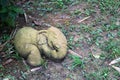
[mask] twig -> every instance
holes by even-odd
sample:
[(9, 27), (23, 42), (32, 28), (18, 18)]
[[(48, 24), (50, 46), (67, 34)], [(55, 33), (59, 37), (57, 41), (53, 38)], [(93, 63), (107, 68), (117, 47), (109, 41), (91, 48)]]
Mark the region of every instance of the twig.
[(26, 67), (27, 65), (26, 61), (22, 58), (23, 63)]
[(25, 12), (24, 15), (26, 23), (28, 22), (27, 14)]
[(33, 72), (41, 69), (41, 67), (37, 67), (32, 69), (29, 71)]
[(71, 54), (79, 57), (82, 58), (82, 56), (81, 56), (77, 53), (73, 52), (75, 51), (69, 50), (67, 51)]
[(31, 74), (31, 73), (41, 69), (43, 67), (38, 67), (34, 68), (30, 69), (32, 70), (28, 70), (24, 73), (27, 75)]
[(81, 20), (77, 22), (80, 23), (88, 19), (89, 18), (91, 17), (89, 16), (84, 18)]

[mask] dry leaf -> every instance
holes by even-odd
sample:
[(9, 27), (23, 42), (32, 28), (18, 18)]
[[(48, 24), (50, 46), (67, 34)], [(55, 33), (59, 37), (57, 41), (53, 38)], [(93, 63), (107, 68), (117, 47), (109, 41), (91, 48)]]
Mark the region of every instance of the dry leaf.
[(65, 80), (72, 80), (70, 78), (66, 78)]
[(42, 22), (40, 21), (33, 21), (35, 25), (40, 26), (42, 25)]
[(102, 52), (101, 49), (100, 49), (94, 45), (93, 46), (92, 45), (90, 49), (92, 54), (94, 58), (99, 59)]
[(118, 59), (113, 60), (108, 64), (111, 65), (112, 65), (116, 63), (120, 62), (120, 58), (116, 58)]
[(113, 65), (111, 66), (120, 73), (120, 68)]
[(13, 59), (9, 59), (4, 63), (2, 64), (5, 65), (6, 65), (13, 61)]
[(98, 59), (100, 58), (100, 55), (96, 54), (92, 54), (93, 56), (94, 57)]

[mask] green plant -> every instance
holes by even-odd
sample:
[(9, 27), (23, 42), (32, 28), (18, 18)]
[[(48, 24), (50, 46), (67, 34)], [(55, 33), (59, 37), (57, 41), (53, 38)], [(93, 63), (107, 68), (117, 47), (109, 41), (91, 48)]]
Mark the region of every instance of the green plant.
[(74, 41), (74, 36), (70, 36), (69, 40), (68, 41), (68, 45), (69, 49), (74, 49), (73, 44), (74, 46), (74, 42), (73, 39)]
[(11, 54), (10, 57), (18, 60), (22, 60), (22, 58), (17, 52), (16, 50), (15, 53)]
[(17, 60), (22, 60), (22, 58), (17, 52), (16, 50), (15, 52), (15, 48), (14, 50), (13, 46), (9, 47), (6, 47), (9, 49), (5, 50), (6, 54), (6, 56), (5, 54), (6, 58), (13, 58)]
[(14, 76), (10, 75), (8, 75), (3, 79), (7, 80), (5, 79), (12, 80), (16, 80)]
[(10, 36), (7, 34), (3, 34), (0, 38), (0, 42), (1, 44), (8, 40), (9, 38), (10, 40)]
[(108, 78), (109, 74), (109, 69), (107, 68), (101, 68), (103, 69), (99, 69), (99, 71), (95, 71), (97, 72), (94, 71), (89, 73), (87, 73), (85, 75), (86, 80), (109, 80), (109, 76)]
[(27, 75), (28, 74), (26, 74), (22, 71), (20, 71), (21, 75), (21, 79), (24, 79), (22, 80), (26, 79)]
[(100, 1), (96, 0), (87, 0), (90, 5), (94, 7), (97, 5), (101, 12), (107, 14), (115, 15), (119, 14), (118, 11), (120, 5), (120, 1), (118, 0), (98, 0)]
[(88, 15), (88, 16), (94, 13), (96, 11), (93, 9), (85, 9), (84, 14)]
[(108, 56), (109, 54), (109, 58), (114, 58), (120, 56), (120, 41), (111, 39), (105, 42), (104, 43), (101, 47), (101, 49), (107, 52), (108, 54), (109, 52)]
[(0, 27), (2, 27), (6, 25), (10, 26), (11, 28), (11, 26), (14, 27), (15, 25), (15, 21), (16, 17), (18, 14), (22, 14), (23, 12), (23, 10), (14, 5), (14, 1), (12, 0), (0, 0), (0, 21), (2, 24), (1, 23)]
[(81, 15), (81, 11), (78, 9), (74, 11), (74, 14), (77, 15)]
[(66, 37), (69, 35), (68, 31), (63, 27), (61, 27), (61, 30)]
[(46, 69), (48, 68), (48, 62), (46, 61), (41, 65)]
[(80, 27), (81, 30), (85, 32), (90, 33), (92, 30), (93, 32), (93, 27), (87, 25), (81, 24)]
[(120, 37), (120, 29), (117, 33), (118, 37)]
[(92, 45), (94, 42), (98, 47), (102, 38), (102, 35), (101, 35), (103, 31), (102, 30), (98, 28), (99, 29), (93, 30), (90, 32), (91, 36), (91, 41), (90, 39)]
[(82, 59), (80, 59), (80, 57), (73, 55), (69, 55), (69, 56), (73, 61), (70, 69), (74, 69), (74, 68), (79, 66), (79, 67), (83, 68), (84, 67), (84, 63)]
[[(21, 60), (22, 59), (15, 49), (14, 50), (14, 46), (10, 43), (7, 43), (2, 50), (3, 51), (6, 53), (5, 57), (8, 58), (13, 58), (19, 60)], [(8, 34), (2, 34), (4, 35), (0, 37), (0, 44), (4, 43), (11, 38), (10, 37)]]
[(103, 24), (102, 26), (102, 30), (105, 31), (110, 31), (119, 29), (119, 26), (118, 26), (114, 24), (109, 25), (107, 24)]
[(107, 12), (113, 15), (115, 15), (116, 14), (118, 10), (120, 5), (120, 1), (118, 0), (113, 1), (115, 0), (101, 0), (97, 2), (100, 2), (99, 5), (101, 12), (107, 13)]
[(18, 60), (22, 60), (22, 58), (17, 52), (14, 48), (14, 47), (11, 43), (7, 43), (4, 49), (2, 50), (6, 53), (5, 57), (8, 58), (13, 58)]
[(4, 70), (5, 69), (3, 65), (0, 64), (0, 70)]
[[(72, 1), (70, 0), (55, 0), (57, 2), (57, 6), (61, 8), (63, 8)], [(53, 0), (53, 1), (54, 1), (54, 0)]]

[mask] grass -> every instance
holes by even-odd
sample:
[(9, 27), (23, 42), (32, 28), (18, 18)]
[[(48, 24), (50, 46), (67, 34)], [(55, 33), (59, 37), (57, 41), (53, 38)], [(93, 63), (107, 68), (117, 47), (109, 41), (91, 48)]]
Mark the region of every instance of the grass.
[(83, 31), (89, 33), (94, 30), (92, 26), (84, 25), (86, 24), (81, 24), (80, 27), (81, 31)]
[(70, 36), (68, 44), (69, 49), (74, 49), (73, 44), (74, 46), (74, 36)]
[[(37, 0), (35, 1), (29, 1), (24, 4), (26, 5), (23, 5), (24, 9), (26, 6), (29, 12), (30, 12), (34, 10), (35, 11), (36, 10), (40, 13), (37, 15), (42, 16), (46, 16), (44, 15), (51, 12), (55, 12), (58, 11), (62, 9), (63, 10), (67, 8), (69, 4), (70, 4), (75, 1), (71, 0), (48, 0), (50, 1), (46, 0), (47, 1), (42, 0), (42, 1)], [(32, 8), (35, 7), (37, 8)], [(31, 6), (32, 4), (32, 7)]]
[(120, 41), (119, 40), (115, 40), (111, 39), (107, 41), (103, 44), (102, 49), (108, 53), (110, 58), (113, 59), (118, 57), (119, 55), (120, 57), (120, 43), (119, 45)]
[(115, 24), (110, 25), (108, 24), (103, 24), (102, 29), (104, 31), (109, 31), (118, 30), (119, 28), (119, 26)]
[[(3, 65), (0, 65), (0, 70), (4, 70), (5, 68), (4, 69)], [(2, 75), (1, 73), (0, 75)]]
[(95, 0), (87, 0), (89, 4), (93, 7), (99, 6), (97, 7), (100, 9), (101, 13), (105, 14), (106, 15), (110, 14), (111, 15), (116, 16), (118, 13), (118, 11), (120, 4), (119, 0), (114, 0), (116, 1), (112, 0), (101, 0), (99, 1)]
[(88, 80), (108, 80), (109, 70), (108, 68), (102, 68), (104, 69), (94, 72), (90, 72), (92, 73), (85, 74), (85, 76), (87, 79)]
[(73, 61), (71, 66), (70, 69), (71, 70), (76, 69), (74, 68), (79, 67), (83, 68), (84, 66), (84, 62), (81, 58), (80, 60), (80, 57), (73, 55), (69, 55), (69, 56)]
[(4, 79), (16, 80), (14, 76), (10, 75), (7, 75)]
[[(88, 41), (87, 42), (91, 45), (95, 44), (97, 46), (101, 48), (101, 49), (105, 52), (100, 55), (100, 59), (104, 61), (107, 58), (108, 61), (120, 56), (120, 51), (119, 38), (118, 38), (120, 35), (120, 30), (119, 25), (116, 25), (116, 20), (114, 19), (117, 19), (116, 16), (119, 15), (118, 10), (120, 5), (119, 1), (115, 0), (117, 1), (109, 0), (99, 0), (101, 1), (93, 0), (86, 0), (86, 4), (87, 3), (92, 6), (88, 8), (86, 8), (84, 13), (88, 15), (90, 15), (95, 12), (96, 12), (96, 9), (93, 7), (96, 7), (98, 5), (99, 10), (100, 8), (100, 14), (104, 14), (99, 16), (101, 17), (97, 18), (96, 17), (96, 22), (92, 24), (94, 25), (96, 24), (101, 27), (97, 28), (96, 28), (93, 26), (83, 24), (81, 25), (80, 23), (80, 28), (79, 28), (82, 33), (85, 33), (90, 34), (90, 38), (86, 40)], [(86, 75), (86, 79), (89, 80), (110, 80), (111, 78), (110, 79), (110, 74), (112, 74), (112, 73), (109, 69), (109, 68), (105, 67), (107, 68), (102, 68), (98, 71), (96, 72), (98, 73), (94, 72), (90, 72)], [(77, 10), (74, 13), (74, 15), (78, 15), (80, 16), (82, 14), (81, 11)], [(109, 22), (106, 22), (106, 20), (104, 20), (105, 16), (109, 16), (108, 15), (112, 17), (113, 18), (110, 18)], [(68, 40), (68, 43), (72, 43), (73, 41), (73, 36), (70, 36)], [(116, 74), (117, 74), (117, 77), (113, 78), (113, 79), (117, 80), (118, 79), (118, 75), (119, 73), (116, 71), (114, 71), (112, 72)], [(80, 63), (78, 60), (74, 60), (73, 64), (77, 64), (76, 65)], [(74, 31), (75, 29), (70, 27), (71, 31)], [(108, 40), (103, 40), (105, 36), (106, 38), (107, 36)], [(73, 44), (71, 44), (71, 46), (76, 46)], [(103, 34), (108, 33), (105, 35)], [(72, 48), (70, 47), (69, 47), (70, 49)], [(77, 27), (79, 27), (78, 25)], [(94, 64), (96, 64), (95, 62)], [(115, 31), (117, 32), (114, 32)], [(115, 33), (117, 34), (114, 34)]]
[[(4, 47), (2, 51), (4, 51), (6, 53), (5, 57), (8, 58), (13, 58), (19, 60), (21, 60), (21, 58), (15, 49), (13, 45), (13, 43), (12, 45), (9, 41)], [(10, 39), (10, 35), (8, 34), (4, 34), (1, 38), (0, 36), (1, 41), (0, 39), (1, 44), (5, 43), (6, 41)]]

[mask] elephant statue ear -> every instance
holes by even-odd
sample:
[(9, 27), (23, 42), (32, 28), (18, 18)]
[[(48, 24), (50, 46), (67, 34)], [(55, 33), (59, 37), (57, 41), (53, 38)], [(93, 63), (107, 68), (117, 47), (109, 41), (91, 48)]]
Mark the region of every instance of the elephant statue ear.
[[(48, 27), (47, 34), (47, 38), (48, 44), (51, 49), (51, 56), (56, 59), (60, 59), (64, 58), (67, 52), (67, 41), (65, 36), (64, 35), (58, 28), (54, 27), (50, 27), (49, 29)], [(52, 53), (52, 50), (54, 50), (56, 51)]]
[(37, 41), (38, 45), (42, 45), (47, 44), (47, 37), (43, 34), (38, 34), (37, 39)]
[(63, 45), (67, 45), (67, 41), (65, 36), (64, 35), (58, 28), (54, 27), (50, 27), (47, 31), (48, 37), (48, 44), (52, 46), (53, 45), (55, 46), (53, 47), (59, 48)]

